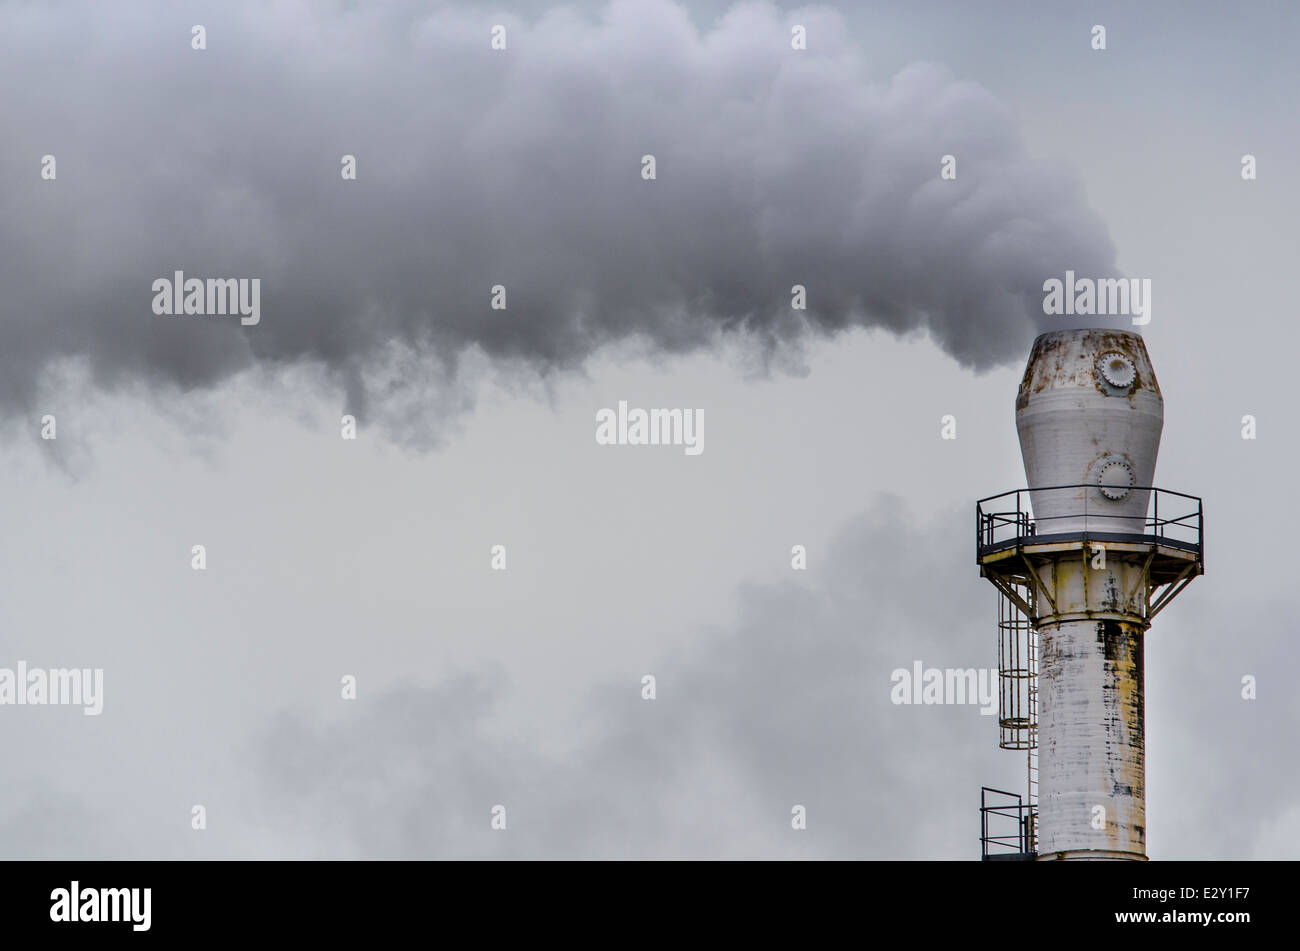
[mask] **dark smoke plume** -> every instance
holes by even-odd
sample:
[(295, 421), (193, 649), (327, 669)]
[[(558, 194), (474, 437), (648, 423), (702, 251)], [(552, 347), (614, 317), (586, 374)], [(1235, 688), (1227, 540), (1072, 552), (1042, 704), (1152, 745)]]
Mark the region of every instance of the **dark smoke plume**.
[[(479, 351), (500, 365), (544, 373), (577, 367), (601, 345), (627, 339), (669, 355), (712, 345), (727, 333), (776, 353), (813, 334), (859, 326), (926, 332), (962, 365), (979, 369), (1021, 359), (1041, 318), (1042, 280), (1071, 268), (1087, 275), (1113, 274), (1114, 249), (1073, 174), (1028, 157), (1010, 113), (989, 94), (930, 65), (914, 65), (881, 84), (830, 11), (783, 14), (766, 5), (741, 5), (704, 33), (667, 0), (617, 2), (593, 17), (563, 8), (526, 21), (491, 15), (475, 5), (220, 5), (130, 4), (18, 5), (0, 9), (0, 287), (0, 410), (28, 412), (46, 370), (65, 359), (81, 361), (103, 387), (132, 382), (184, 389), (210, 387), (242, 369), (315, 363), (347, 390), (348, 407), (383, 414), (394, 392), (414, 380), (453, 380), (465, 354)], [(151, 283), (180, 269), (193, 278), (261, 278), (261, 322), (153, 315)], [(807, 287), (807, 311), (791, 310), (791, 285)], [(791, 49), (791, 24), (806, 26), (808, 49)], [(190, 49), (192, 24), (206, 26), (207, 50)], [(341, 180), (343, 155), (357, 156), (357, 181)], [(490, 288), (506, 287), (507, 310), (490, 309)], [(40, 180), (40, 160), (55, 155), (57, 180)], [(957, 179), (940, 179), (942, 156), (956, 156)], [(506, 26), (506, 50), (490, 49), (495, 22)], [(657, 179), (641, 178), (644, 154), (655, 155)]]

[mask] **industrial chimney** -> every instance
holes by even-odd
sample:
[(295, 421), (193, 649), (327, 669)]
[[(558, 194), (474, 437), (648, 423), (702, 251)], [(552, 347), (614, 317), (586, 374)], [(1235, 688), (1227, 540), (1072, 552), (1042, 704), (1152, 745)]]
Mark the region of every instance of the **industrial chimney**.
[[(1201, 499), (1153, 487), (1163, 418), (1163, 399), (1141, 335), (1108, 329), (1078, 329), (1045, 333), (1035, 340), (1016, 400), (1016, 421), (1028, 486), (977, 503), (977, 558), (982, 572), (999, 590), (1000, 746), (1027, 751), (1027, 796), (985, 788), (981, 805), (985, 859), (1146, 859), (1144, 692), (1143, 644), (1153, 617), (1203, 569)], [(1011, 817), (1017, 820), (1011, 835), (990, 835), (990, 825)]]

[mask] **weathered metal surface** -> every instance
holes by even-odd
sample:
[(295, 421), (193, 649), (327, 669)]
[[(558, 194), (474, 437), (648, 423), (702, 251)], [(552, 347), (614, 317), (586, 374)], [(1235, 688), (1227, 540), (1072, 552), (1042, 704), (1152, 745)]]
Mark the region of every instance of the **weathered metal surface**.
[(1126, 620), (1093, 619), (1057, 622), (1038, 622), (1039, 660), (1039, 789), (1038, 850), (1042, 856), (1076, 857), (1073, 853), (1101, 851), (1145, 858), (1144, 715), (1143, 625)]
[(1029, 487), (1038, 489), (1084, 483), (1098, 488), (1031, 492), (1034, 515), (1043, 533), (1094, 531), (1139, 533), (1146, 518), (1150, 492), (1127, 487), (1152, 485), (1163, 420), (1163, 400), (1141, 336), (1127, 331), (1088, 329), (1046, 333), (1036, 338), (1016, 399), (1017, 426)]

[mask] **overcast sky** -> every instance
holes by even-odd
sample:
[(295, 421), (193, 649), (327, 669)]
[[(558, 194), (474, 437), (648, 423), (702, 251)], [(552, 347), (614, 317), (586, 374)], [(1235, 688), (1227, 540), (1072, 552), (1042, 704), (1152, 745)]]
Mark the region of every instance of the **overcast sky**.
[[(996, 720), (972, 706), (893, 706), (893, 669), (996, 665), (996, 596), (973, 562), (973, 500), (1023, 484), (1012, 404), (1033, 334), (1059, 325), (1038, 313), (1042, 279), (1065, 270), (1151, 279), (1152, 321), (1142, 329), (1166, 400), (1157, 484), (1206, 498), (1206, 571), (1155, 622), (1146, 647), (1148, 853), (1154, 858), (1300, 858), (1300, 657), (1292, 598), (1296, 441), (1293, 304), (1300, 139), (1292, 118), (1300, 13), (1286, 4), (1092, 4), (1076, 10), (1023, 3), (792, 7), (636, 0), (608, 5), (133, 3), (0, 3), (0, 629), (0, 667), (103, 667), (104, 713), (54, 706), (1, 706), (0, 855), (15, 857), (795, 857), (978, 858), (978, 787), (1022, 788), (1024, 758), (997, 748)], [(191, 277), (261, 278), (261, 323), (153, 314), (151, 284), (179, 269)], [(619, 404), (703, 409), (704, 451), (596, 444), (595, 413)], [(790, 310), (793, 283), (807, 285), (808, 311)], [(807, 50), (790, 50), (790, 25), (807, 26)], [(957, 181), (939, 180), (942, 155), (957, 156)], [(807, 547), (807, 571), (791, 570), (791, 546)], [(807, 806), (807, 830), (791, 830), (792, 805)], [(341, 415), (357, 416), (358, 438), (341, 439)], [(1256, 156), (1258, 180), (1242, 181), (1242, 155)], [(506, 25), (507, 49), (490, 49), (492, 25)], [(489, 308), (492, 285), (507, 287), (506, 310)], [(943, 415), (957, 417), (957, 440), (939, 438)], [(1106, 51), (1090, 48), (1093, 24), (1107, 27)], [(1244, 414), (1258, 418), (1258, 439), (1240, 438)], [(1258, 699), (1241, 699), (1244, 675), (1258, 677)]]

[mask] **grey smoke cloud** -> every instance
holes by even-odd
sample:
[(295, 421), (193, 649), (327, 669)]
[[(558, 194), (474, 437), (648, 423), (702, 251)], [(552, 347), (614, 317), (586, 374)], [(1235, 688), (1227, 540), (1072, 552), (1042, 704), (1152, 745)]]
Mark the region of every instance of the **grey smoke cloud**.
[[(359, 8), (241, 4), (177, 9), (170, 4), (9, 7), (0, 16), (0, 86), (0, 123), (7, 135), (0, 161), (0, 403), (28, 410), (45, 371), (65, 360), (80, 361), (104, 387), (139, 381), (184, 390), (211, 386), (246, 368), (316, 363), (347, 391), (347, 411), (392, 415), (407, 387), (436, 389), (429, 414), (400, 423), (412, 434), (466, 403), (455, 382), (465, 355), (479, 351), (498, 364), (543, 374), (576, 368), (601, 345), (631, 339), (667, 355), (709, 346), (730, 332), (771, 353), (797, 348), (804, 336), (858, 326), (926, 332), (962, 365), (978, 369), (1021, 359), (1041, 317), (1042, 280), (1053, 275), (1114, 273), (1114, 248), (1073, 172), (1029, 157), (1010, 112), (985, 90), (918, 63), (890, 78), (875, 75), (831, 10), (780, 12), (770, 5), (740, 5), (702, 32), (668, 0), (626, 0), (592, 16), (562, 7), (525, 21), (464, 5), (391, 4)], [(153, 315), (151, 283), (178, 270), (195, 277), (262, 279), (262, 323), (251, 328), (229, 319)], [(808, 287), (807, 314), (790, 309), (794, 283)], [(807, 27), (808, 50), (791, 50), (790, 24)], [(357, 156), (358, 181), (340, 179), (342, 155)], [(489, 49), (490, 27), (507, 26), (507, 50)], [(508, 310), (489, 309), (492, 285), (507, 287)], [(57, 181), (39, 179), (42, 155), (57, 157)], [(191, 24), (207, 27), (207, 50), (190, 49)], [(957, 180), (939, 179), (944, 154), (957, 156)], [(641, 179), (642, 155), (656, 156), (657, 181)]]
[[(891, 670), (913, 662), (976, 668), (993, 661), (986, 584), (969, 570), (968, 551), (950, 543), (969, 532), (968, 509), (950, 509), (928, 525), (896, 497), (885, 496), (847, 523), (801, 581), (746, 585), (736, 591), (736, 621), (695, 630), (690, 649), (659, 652), (617, 678), (557, 680), (553, 689), (581, 692), (576, 724), (547, 717), (522, 722), (500, 713), (519, 686), (490, 660), (457, 674), (435, 665), (413, 665), (422, 681), (384, 689), (362, 675), (356, 701), (342, 701), (333, 682), (314, 704), (285, 706), (233, 742), (184, 731), (172, 749), (190, 770), (183, 796), (146, 789), (134, 769), (84, 778), (74, 757), (52, 758), (42, 780), (68, 768), (72, 793), (49, 781), (12, 781), (0, 801), (0, 853), (17, 858), (289, 858), (968, 857), (974, 822), (972, 799), (991, 761), (996, 725), (973, 706), (902, 706), (891, 703)], [(200, 835), (188, 827), (192, 802), (205, 803), (211, 824)], [(953, 598), (928, 597), (935, 572), (953, 579)], [(507, 833), (490, 829), (490, 809), (498, 803), (507, 808)], [(791, 830), (791, 807), (797, 803), (808, 809), (808, 829)], [(657, 699), (641, 699), (641, 676), (657, 676)], [(134, 750), (122, 732), (97, 740)], [(935, 782), (940, 775), (971, 777), (965, 783)], [(120, 731), (110, 709), (104, 727)]]
[[(399, 688), (357, 703), (339, 723), (320, 725), (288, 710), (256, 738), (254, 758), (239, 772), (255, 779), (256, 822), (287, 854), (342, 858), (548, 858), (966, 857), (978, 816), (971, 806), (997, 727), (974, 706), (901, 707), (890, 702), (891, 671), (917, 658), (939, 665), (984, 666), (993, 658), (986, 592), (951, 537), (964, 537), (969, 515), (964, 507), (923, 528), (897, 497), (882, 497), (845, 527), (825, 556), (825, 576), (800, 584), (750, 585), (736, 592), (741, 614), (733, 628), (701, 631), (693, 649), (590, 691), (583, 741), (561, 755), (540, 754), (534, 737), (493, 728), (493, 711), (512, 686), (490, 670), (455, 676), (433, 686)], [(944, 568), (954, 580), (953, 598), (925, 598), (926, 578)], [(936, 825), (923, 833), (901, 817), (921, 808)], [(640, 677), (647, 671), (657, 676), (657, 700), (642, 700)], [(789, 824), (794, 803), (807, 808), (808, 828), (796, 834)], [(489, 828), (491, 806), (507, 807), (506, 833)], [(973, 777), (965, 784), (936, 783), (940, 774)]]

